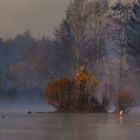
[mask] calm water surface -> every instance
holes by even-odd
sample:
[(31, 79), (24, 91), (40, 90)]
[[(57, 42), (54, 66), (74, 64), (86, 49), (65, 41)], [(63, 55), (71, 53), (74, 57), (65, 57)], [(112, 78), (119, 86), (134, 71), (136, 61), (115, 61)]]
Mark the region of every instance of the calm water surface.
[(0, 140), (140, 140), (140, 114), (128, 114), (124, 119), (120, 119), (117, 114), (43, 114), (30, 114), (32, 115), (24, 114), (2, 114), (1, 112), (0, 125)]

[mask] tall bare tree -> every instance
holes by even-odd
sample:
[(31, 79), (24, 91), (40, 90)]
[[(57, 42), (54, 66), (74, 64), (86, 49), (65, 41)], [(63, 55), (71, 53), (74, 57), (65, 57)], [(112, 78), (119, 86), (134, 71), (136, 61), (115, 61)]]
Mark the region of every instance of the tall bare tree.
[(82, 0), (73, 0), (75, 1), (71, 2), (66, 12), (66, 15), (62, 23), (58, 29), (57, 28), (55, 34), (56, 38), (59, 38), (63, 43), (65, 39), (66, 41), (67, 39), (67, 44), (64, 45), (68, 46), (69, 43), (73, 50), (73, 54), (75, 59), (75, 71), (77, 71), (80, 67), (84, 65), (90, 67), (94, 67), (95, 69), (96, 63), (98, 66), (101, 56), (103, 53), (104, 39), (105, 33), (106, 15), (108, 7), (107, 0), (96, 0), (92, 1)]
[(128, 42), (130, 41), (128, 37), (128, 32), (131, 31), (133, 32), (133, 28), (131, 26), (132, 22), (136, 19), (134, 11), (134, 7), (136, 3), (136, 2), (133, 3), (132, 1), (131, 3), (129, 2), (120, 1), (116, 3), (115, 6), (112, 7), (113, 14), (112, 15), (114, 21), (114, 25), (116, 25), (115, 30), (116, 34), (117, 34), (119, 50), (120, 54), (120, 59), (119, 57), (120, 62), (119, 79), (119, 87), (122, 88), (125, 84), (125, 76), (127, 72), (126, 67), (125, 69), (125, 65), (127, 62), (127, 52), (126, 54), (128, 47)]

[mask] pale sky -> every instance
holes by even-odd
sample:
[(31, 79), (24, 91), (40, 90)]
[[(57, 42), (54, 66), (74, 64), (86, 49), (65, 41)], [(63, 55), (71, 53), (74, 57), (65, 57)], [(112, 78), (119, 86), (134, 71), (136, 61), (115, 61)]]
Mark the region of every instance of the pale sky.
[(53, 28), (57, 26), (61, 21), (64, 15), (66, 9), (68, 5), (70, 0), (0, 0), (0, 37), (12, 37), (19, 33), (21, 33), (27, 30), (28, 29), (30, 30), (33, 36), (39, 38), (44, 34), (51, 36), (53, 31)]

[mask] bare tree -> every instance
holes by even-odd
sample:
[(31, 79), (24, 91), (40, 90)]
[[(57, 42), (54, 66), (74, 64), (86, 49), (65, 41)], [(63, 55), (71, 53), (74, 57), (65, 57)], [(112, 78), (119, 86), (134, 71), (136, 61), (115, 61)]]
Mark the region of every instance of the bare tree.
[(124, 3), (123, 1), (119, 1), (116, 5), (112, 7), (113, 14), (112, 15), (114, 21), (114, 25), (116, 25), (115, 30), (116, 35), (117, 33), (118, 43), (119, 51), (120, 55), (119, 60), (120, 60), (119, 81), (119, 85), (120, 89), (124, 86), (125, 82), (125, 74), (127, 71), (125, 67), (125, 65), (127, 62), (127, 54), (126, 52), (128, 48), (128, 42), (130, 41), (128, 37), (128, 32), (133, 30), (133, 28), (131, 28), (131, 24), (135, 19), (136, 18), (134, 13), (134, 9), (135, 3), (131, 2), (131, 3), (128, 2)]
[(56, 30), (55, 35), (61, 39), (61, 41), (67, 40), (67, 46), (69, 43), (73, 50), (73, 54), (75, 59), (75, 71), (77, 71), (83, 65), (87, 67), (93, 67), (95, 70), (95, 66), (99, 65), (99, 62), (102, 55), (103, 55), (105, 31), (105, 26), (107, 21), (106, 17), (107, 15), (107, 11), (108, 7), (107, 0), (97, 0), (93, 1), (81, 0), (73, 0), (75, 1), (71, 2), (66, 12), (66, 15), (62, 23), (58, 29)]
[(128, 112), (134, 103), (134, 95), (131, 90), (126, 89), (122, 89), (118, 92), (117, 96), (116, 100), (117, 98), (117, 107), (118, 111), (124, 110), (122, 111), (127, 112)]

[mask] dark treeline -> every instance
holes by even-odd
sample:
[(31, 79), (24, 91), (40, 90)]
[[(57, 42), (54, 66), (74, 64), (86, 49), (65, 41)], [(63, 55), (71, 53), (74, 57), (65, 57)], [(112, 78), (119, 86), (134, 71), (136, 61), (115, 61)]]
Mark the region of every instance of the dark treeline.
[(28, 31), (24, 33), (16, 36), (17, 37), (6, 39), (1, 39), (0, 42), (0, 97), (3, 98), (10, 98), (17, 99), (14, 97), (20, 97), (22, 98), (30, 96), (32, 98), (38, 98), (38, 96), (42, 97), (44, 88), (48, 80), (65, 76), (68, 74), (68, 68), (69, 62), (68, 53), (64, 50), (64, 56), (59, 55), (60, 49), (62, 48), (57, 48), (56, 43), (55, 45), (54, 40), (50, 40), (50, 39), (44, 36), (40, 39), (36, 39), (32, 37), (29, 31)]
[(0, 38), (0, 98), (13, 98), (17, 97), (23, 98), (27, 96), (31, 97), (31, 99), (42, 98), (44, 94), (44, 90), (48, 81), (53, 80), (60, 79), (73, 74), (78, 71), (81, 66), (85, 67), (87, 71), (95, 75), (101, 82), (100, 86), (102, 86), (104, 81), (108, 80), (112, 80), (116, 83), (117, 87), (121, 88), (129, 85), (132, 80), (128, 79), (128, 75), (130, 76), (134, 72), (139, 73), (140, 67), (140, 30), (139, 15), (140, 13), (138, 1), (126, 4), (118, 2), (111, 5), (108, 0), (95, 0), (91, 1), (81, 0), (75, 0), (70, 3), (66, 11), (66, 14), (58, 28), (54, 29), (54, 35), (53, 39), (44, 36), (40, 39), (36, 39), (32, 37), (29, 31), (28, 31), (13, 38), (5, 39)]

